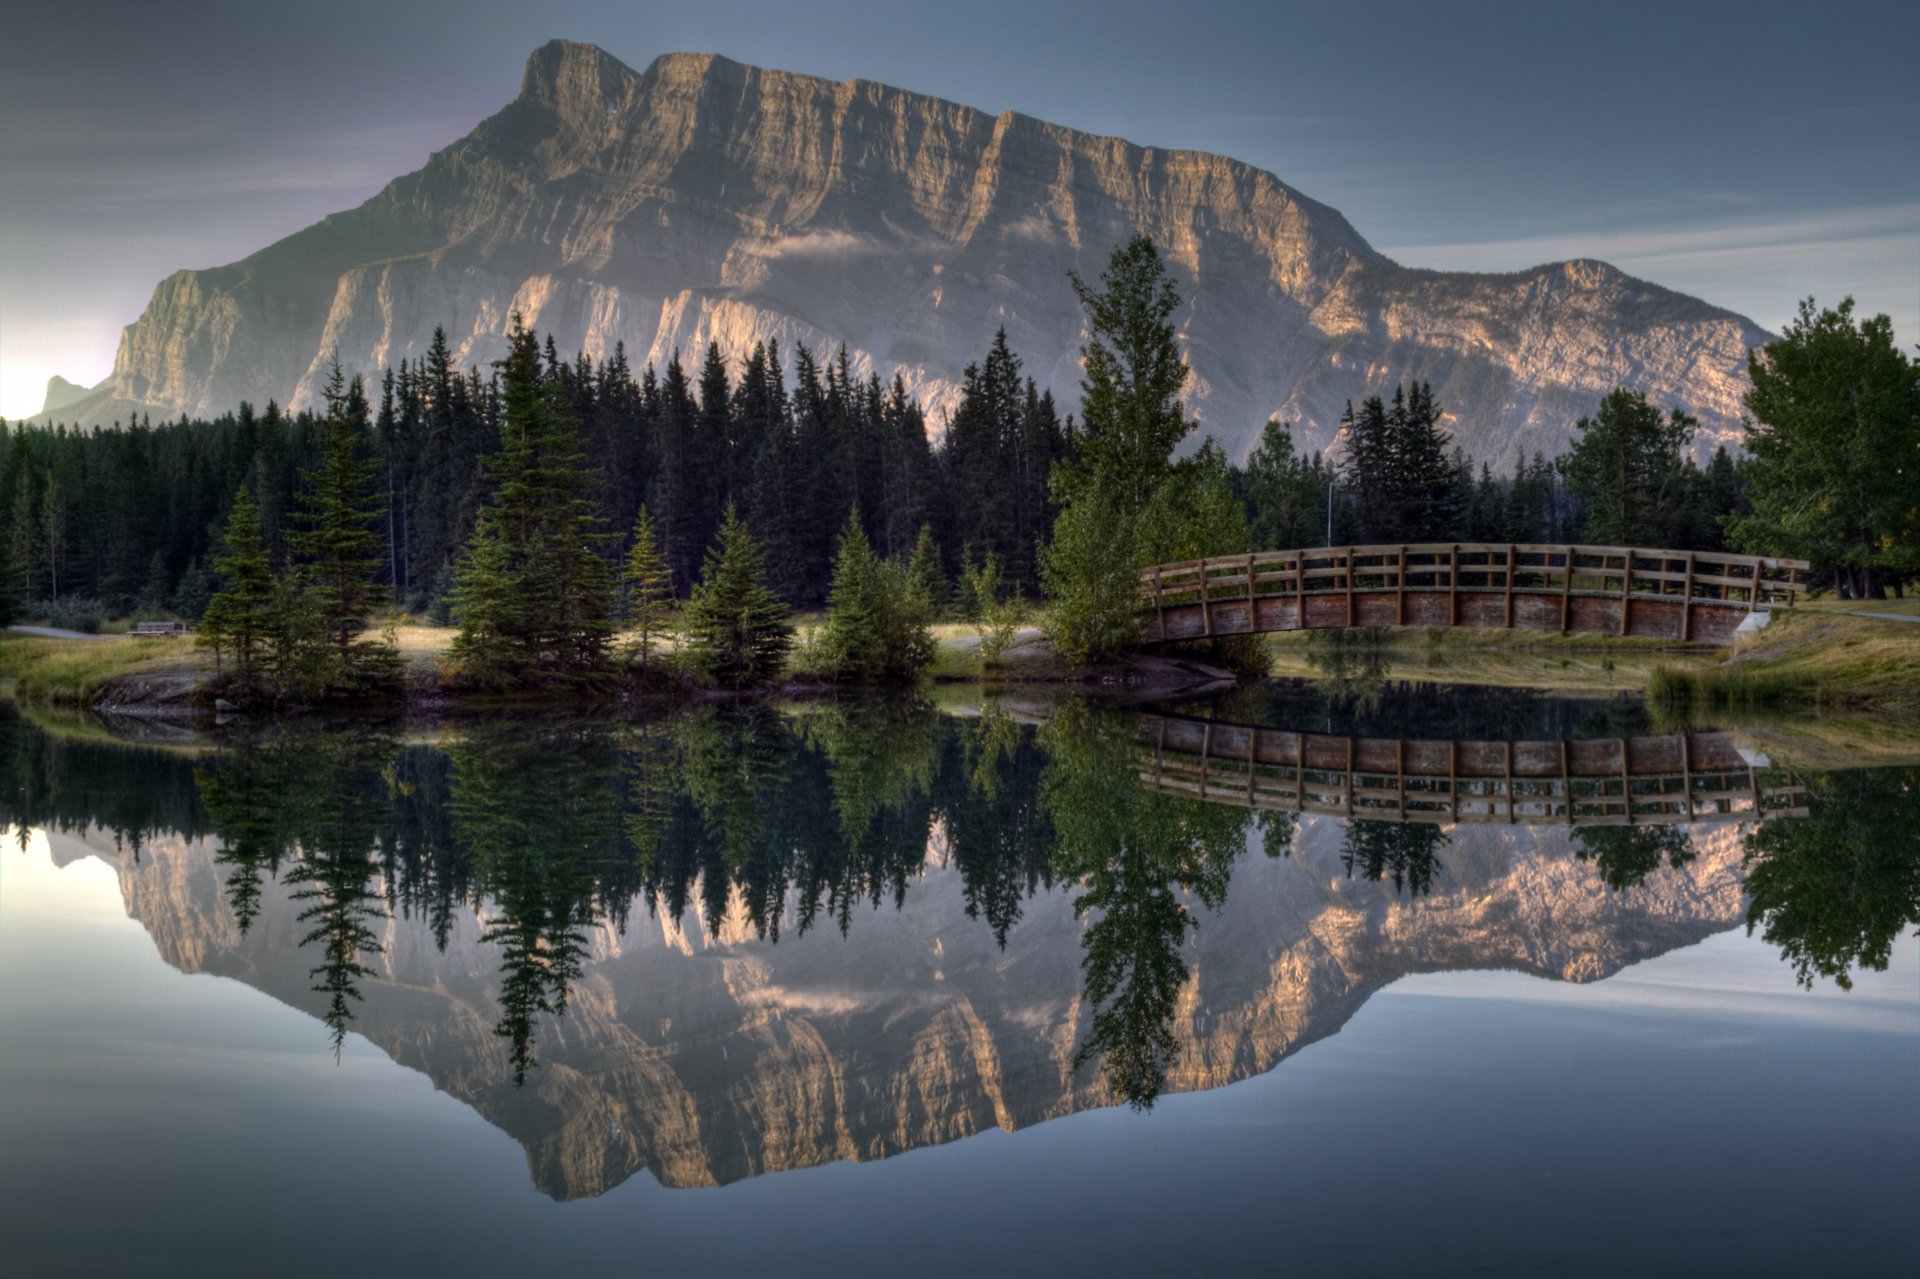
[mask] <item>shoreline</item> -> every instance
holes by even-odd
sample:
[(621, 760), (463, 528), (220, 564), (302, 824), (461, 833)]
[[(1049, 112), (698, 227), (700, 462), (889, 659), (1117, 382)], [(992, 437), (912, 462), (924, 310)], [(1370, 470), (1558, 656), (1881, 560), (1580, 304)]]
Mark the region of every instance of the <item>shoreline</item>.
[[(1269, 636), (1270, 673), (1240, 677), (1195, 651), (1141, 652), (1127, 662), (1096, 668), (1067, 668), (1044, 639), (1029, 630), (992, 668), (980, 669), (977, 639), (942, 637), (932, 675), (909, 687), (925, 690), (1019, 686), (1115, 690), (1183, 697), (1267, 679), (1369, 678), (1488, 687), (1533, 687), (1571, 694), (1634, 695), (1676, 712), (1761, 709), (1786, 713), (1835, 712), (1894, 720), (1920, 719), (1920, 629), (1903, 619), (1834, 608), (1787, 611), (1735, 653), (1640, 639), (1495, 630), (1404, 628), (1361, 632), (1311, 631)], [(270, 719), (313, 712), (421, 716), (519, 709), (688, 706), (743, 699), (797, 699), (902, 690), (843, 684), (797, 675), (766, 687), (734, 690), (654, 678), (618, 668), (590, 688), (531, 687), (499, 693), (460, 689), (446, 682), (438, 664), (443, 649), (408, 637), (408, 692), (396, 702), (262, 708), (222, 705), (204, 686), (217, 674), (187, 639), (121, 636), (53, 637), (10, 629), (0, 643), (0, 692), (16, 701), (90, 711), (122, 720)]]

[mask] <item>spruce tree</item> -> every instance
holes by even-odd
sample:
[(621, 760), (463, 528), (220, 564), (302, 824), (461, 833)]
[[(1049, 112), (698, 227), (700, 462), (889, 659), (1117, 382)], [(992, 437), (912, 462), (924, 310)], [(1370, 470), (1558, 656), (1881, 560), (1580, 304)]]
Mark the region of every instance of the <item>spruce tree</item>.
[(922, 600), (930, 618), (937, 620), (946, 607), (950, 592), (931, 525), (922, 523), (907, 569), (908, 585)]
[(701, 580), (695, 588), (684, 613), (683, 640), (694, 668), (707, 680), (734, 689), (770, 682), (781, 674), (793, 637), (788, 608), (768, 586), (760, 549), (735, 509), (730, 507), (705, 561)]
[(275, 582), (261, 536), (256, 505), (250, 491), (243, 487), (236, 496), (225, 531), (226, 553), (214, 563), (224, 587), (209, 599), (195, 643), (213, 649), (218, 663), (225, 654), (232, 654), (237, 675), (246, 680), (254, 674), (256, 654), (272, 633), (275, 596)]
[(321, 425), (319, 466), (303, 474), (303, 487), (288, 545), (303, 562), (300, 570), (312, 588), (338, 659), (345, 668), (352, 665), (351, 641), (367, 627), (367, 615), (386, 595), (376, 580), (386, 557), (375, 527), (384, 503), (374, 484), (377, 467), (371, 454), (366, 402), (358, 376), (343, 387), (342, 370), (334, 364), (326, 390), (328, 416)]
[(857, 509), (851, 512), (841, 535), (828, 601), (828, 615), (820, 646), (835, 677), (861, 683), (904, 682), (917, 678), (931, 664), (935, 649), (930, 629), (931, 603), (911, 582), (907, 569), (873, 554)]
[(638, 512), (632, 545), (624, 569), (628, 623), (635, 634), (631, 652), (633, 657), (643, 664), (650, 660), (653, 647), (666, 631), (666, 620), (673, 593), (672, 573), (659, 546), (651, 516), (644, 504)]
[(603, 669), (613, 630), (613, 571), (600, 549), (604, 540), (590, 492), (595, 477), (580, 446), (577, 425), (563, 402), (563, 378), (544, 372), (538, 339), (516, 316), (509, 354), (501, 363), (502, 444), (486, 465), (495, 486), (457, 573), (453, 617), (463, 633), (453, 652), (455, 668), (486, 684), (551, 675), (571, 678)]

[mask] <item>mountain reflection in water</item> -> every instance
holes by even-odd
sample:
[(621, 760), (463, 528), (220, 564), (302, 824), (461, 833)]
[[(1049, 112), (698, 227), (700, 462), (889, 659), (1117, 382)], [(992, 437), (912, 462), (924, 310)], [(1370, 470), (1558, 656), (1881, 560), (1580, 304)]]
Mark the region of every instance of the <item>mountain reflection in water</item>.
[[(1540, 824), (1516, 818), (1514, 760), (1552, 744), (1561, 762), (1605, 745), (1558, 736), (1617, 735), (1627, 797), (1673, 748), (1627, 724), (1512, 694), (1510, 710), (1550, 740), (1504, 744), (1509, 824), (1371, 818), (1168, 793), (1156, 785), (1166, 729), (1131, 711), (1071, 702), (1027, 724), (1000, 710), (956, 718), (910, 700), (722, 706), (646, 723), (519, 717), (453, 728), (431, 743), (386, 726), (303, 724), (197, 756), (50, 736), (3, 709), (6, 823), (76, 833), (114, 857), (129, 908), (175, 967), (232, 976), (315, 1014), (337, 1049), (353, 1029), (520, 1140), (540, 1188), (560, 1198), (599, 1194), (643, 1167), (667, 1185), (710, 1184), (845, 1158), (866, 1159), (1118, 1101), (1145, 1108), (1164, 1090), (1204, 1089), (1256, 1074), (1343, 1024), (1372, 991), (1410, 972), (1497, 967), (1584, 981), (1744, 922), (1781, 949), (1803, 983), (1885, 966), (1893, 939), (1920, 915), (1916, 769), (1790, 775), (1749, 765), (1752, 809), (1702, 802), (1689, 767), (1684, 822), (1570, 825), (1550, 783)], [(1351, 761), (1380, 754), (1358, 735), (1347, 743), (1347, 811), (1361, 792)], [(1682, 763), (1704, 760), (1720, 745), (1681, 738)], [(1397, 764), (1433, 748), (1423, 738), (1390, 744)], [(1758, 797), (1786, 787), (1796, 806), (1771, 813)]]

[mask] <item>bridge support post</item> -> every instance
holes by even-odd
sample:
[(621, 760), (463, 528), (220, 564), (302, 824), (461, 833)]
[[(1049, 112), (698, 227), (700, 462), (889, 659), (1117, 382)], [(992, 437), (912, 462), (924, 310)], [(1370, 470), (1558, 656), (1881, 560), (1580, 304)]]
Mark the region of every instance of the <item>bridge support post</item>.
[(1458, 622), (1458, 611), (1457, 607), (1459, 570), (1459, 547), (1456, 543), (1451, 549), (1449, 575), (1449, 626), (1456, 626)]
[(1513, 544), (1509, 544), (1508, 549), (1505, 588), (1505, 629), (1512, 629), (1514, 622), (1513, 603), (1514, 581), (1517, 559), (1517, 549)]
[(1682, 625), (1680, 638), (1683, 643), (1690, 641), (1695, 567), (1695, 553), (1690, 551), (1687, 557), (1686, 574), (1683, 593)]
[(1567, 633), (1569, 628), (1570, 600), (1574, 572), (1575, 552), (1574, 547), (1570, 545), (1565, 548), (1564, 574), (1560, 613), (1560, 629), (1563, 634)]
[(1396, 621), (1397, 625), (1405, 625), (1406, 619), (1405, 601), (1406, 597), (1407, 547), (1403, 544), (1399, 550), (1398, 579)]
[(1629, 635), (1630, 621), (1632, 573), (1634, 560), (1636, 552), (1632, 549), (1627, 549), (1623, 569), (1623, 580), (1620, 599), (1621, 613), (1618, 633), (1623, 636)]

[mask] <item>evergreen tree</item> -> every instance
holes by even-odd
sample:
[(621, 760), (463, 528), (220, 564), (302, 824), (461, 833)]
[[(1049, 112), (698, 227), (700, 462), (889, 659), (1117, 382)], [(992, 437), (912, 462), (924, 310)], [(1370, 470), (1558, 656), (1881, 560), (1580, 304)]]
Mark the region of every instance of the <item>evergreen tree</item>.
[(1190, 428), (1178, 398), (1188, 372), (1178, 350), (1172, 318), (1180, 299), (1152, 240), (1139, 235), (1114, 253), (1096, 291), (1074, 276), (1073, 285), (1088, 316), (1090, 338), (1083, 351), (1085, 373), (1082, 383), (1083, 428), (1076, 440), (1078, 455), (1054, 466), (1053, 491), (1061, 507), (1043, 561), (1043, 580), (1050, 599), (1049, 626), (1056, 644), (1069, 661), (1081, 663), (1110, 659), (1135, 639), (1140, 571), (1178, 532), (1142, 519), (1173, 472), (1171, 452)]
[(455, 668), (473, 678), (492, 683), (530, 678), (576, 678), (603, 669), (613, 630), (613, 570), (600, 550), (603, 541), (590, 492), (594, 477), (580, 446), (577, 425), (563, 404), (564, 380), (544, 372), (537, 337), (516, 318), (509, 354), (501, 363), (503, 412), (500, 449), (487, 463), (496, 487), (469, 549), (456, 576), (455, 619), (463, 633), (453, 652)]
[(343, 667), (350, 665), (352, 640), (367, 627), (367, 616), (385, 595), (376, 582), (384, 561), (380, 537), (374, 530), (383, 503), (375, 487), (376, 464), (371, 455), (366, 403), (359, 377), (344, 386), (340, 366), (334, 363), (326, 391), (328, 414), (321, 426), (319, 467), (303, 475), (304, 485), (288, 542), (291, 550), (305, 562), (301, 565)]
[(237, 673), (245, 680), (254, 674), (256, 655), (272, 634), (275, 597), (275, 583), (260, 532), (256, 505), (250, 492), (244, 487), (237, 493), (225, 532), (226, 552), (214, 564), (224, 586), (209, 599), (195, 643), (214, 650), (217, 662), (226, 654), (232, 655)]
[(1668, 545), (1672, 530), (1680, 520), (1685, 489), (1684, 452), (1697, 422), (1676, 407), (1665, 416), (1640, 392), (1618, 387), (1604, 398), (1595, 417), (1578, 419), (1573, 447), (1557, 463), (1571, 493), (1587, 505), (1583, 540), (1605, 546)]
[(906, 682), (917, 678), (931, 664), (936, 648), (929, 628), (931, 605), (911, 584), (907, 573), (899, 564), (879, 559), (872, 551), (856, 510), (850, 513), (841, 536), (828, 602), (828, 612), (820, 647), (829, 670), (839, 679), (859, 683)]
[(922, 524), (907, 569), (908, 585), (919, 597), (931, 618), (937, 620), (945, 606), (949, 595), (947, 579), (942, 567), (940, 553), (930, 524)]
[(694, 668), (711, 682), (738, 689), (768, 682), (781, 675), (793, 635), (787, 608), (768, 586), (761, 551), (735, 509), (729, 508), (683, 616), (683, 641)]
[(673, 597), (673, 581), (671, 571), (659, 547), (652, 521), (646, 507), (641, 506), (636, 520), (632, 545), (625, 564), (624, 577), (628, 624), (635, 633), (631, 655), (643, 664), (649, 662), (655, 644), (665, 634), (667, 611)]

